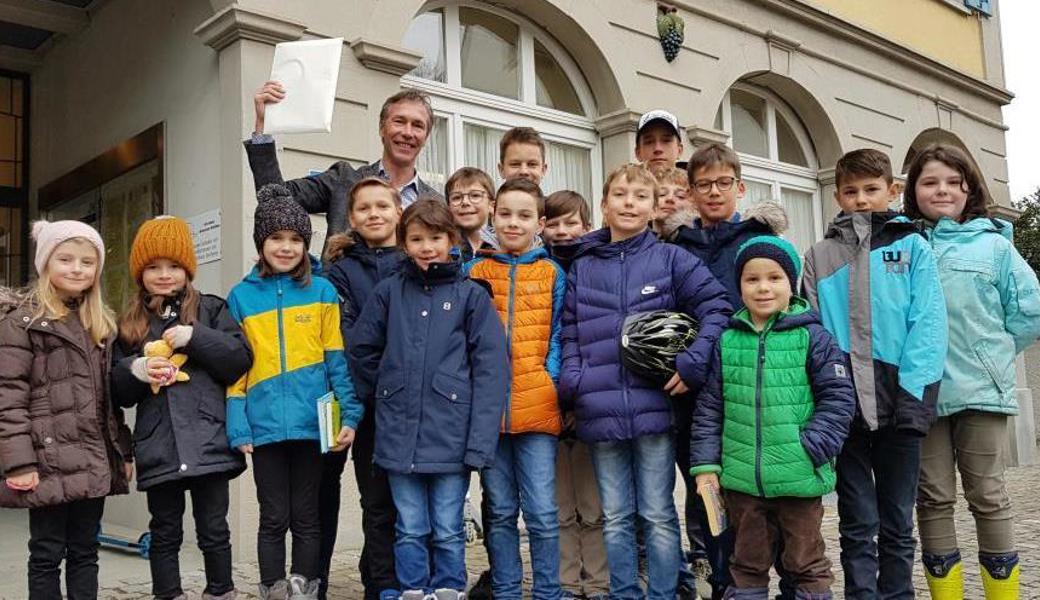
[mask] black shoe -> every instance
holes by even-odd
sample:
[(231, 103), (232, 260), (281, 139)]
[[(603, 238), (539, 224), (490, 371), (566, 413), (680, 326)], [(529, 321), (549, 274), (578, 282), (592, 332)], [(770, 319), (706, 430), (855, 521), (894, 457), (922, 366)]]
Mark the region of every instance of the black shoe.
[(491, 578), (489, 570), (485, 570), (479, 577), (477, 581), (469, 591), (467, 596), (468, 600), (493, 600), (491, 588)]

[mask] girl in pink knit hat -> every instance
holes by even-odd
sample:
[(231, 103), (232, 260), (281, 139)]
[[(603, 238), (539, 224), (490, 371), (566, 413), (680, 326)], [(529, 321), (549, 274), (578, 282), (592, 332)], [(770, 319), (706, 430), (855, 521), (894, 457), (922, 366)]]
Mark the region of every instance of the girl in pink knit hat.
[(38, 222), (32, 227), (37, 249), (34, 263), (39, 277), (26, 293), (7, 291), (0, 298), (0, 391), (0, 507), (29, 508), (30, 539), (29, 544), (28, 595), (30, 600), (60, 598), (60, 562), (65, 561), (67, 597), (79, 599), (96, 599), (98, 586), (98, 533), (106, 495), (127, 493), (132, 472), (130, 438), (121, 412), (109, 401), (110, 348), (117, 329), (112, 314), (102, 300), (99, 280), (105, 256), (104, 243), (96, 230), (78, 221)]

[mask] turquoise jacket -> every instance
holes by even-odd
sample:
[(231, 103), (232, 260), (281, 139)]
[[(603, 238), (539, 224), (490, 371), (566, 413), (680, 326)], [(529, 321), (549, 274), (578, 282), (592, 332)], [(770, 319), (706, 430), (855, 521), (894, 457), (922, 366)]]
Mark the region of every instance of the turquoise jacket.
[(937, 412), (939, 416), (948, 416), (964, 410), (977, 410), (1013, 415), (1019, 412), (1014, 392), (1016, 385), (1014, 362), (1017, 355), (1040, 337), (1040, 285), (1035, 274), (1012, 244), (1012, 224), (998, 219), (979, 218), (963, 223), (944, 218), (924, 231), (936, 255), (948, 313), (949, 347), (939, 394)]
[[(341, 404), (341, 424), (356, 430), (365, 410), (357, 399), (347, 365), (340, 325), (338, 297), (335, 287), (325, 278), (313, 275), (310, 285), (303, 287), (286, 273), (262, 278), (256, 266), (244, 280), (232, 288), (227, 300), (230, 312), (240, 325), (254, 354), (253, 366), (240, 380), (228, 388), (226, 428), (230, 446), (236, 448), (247, 443), (256, 446), (290, 440), (318, 440), (320, 435), (316, 400), (332, 390)], [(315, 272), (318, 266), (312, 258)]]

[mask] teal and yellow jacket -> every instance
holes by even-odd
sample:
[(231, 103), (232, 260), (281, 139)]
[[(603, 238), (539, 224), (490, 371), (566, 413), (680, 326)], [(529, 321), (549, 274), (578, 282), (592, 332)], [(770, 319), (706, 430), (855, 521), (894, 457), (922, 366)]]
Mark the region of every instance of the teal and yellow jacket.
[(286, 273), (262, 278), (256, 267), (231, 290), (227, 300), (231, 314), (240, 324), (253, 351), (254, 359), (251, 369), (228, 390), (226, 434), (233, 449), (248, 443), (256, 446), (288, 440), (319, 440), (316, 400), (331, 389), (341, 404), (342, 426), (356, 428), (365, 410), (355, 395), (345, 356), (340, 324), (337, 291), (328, 280), (315, 275), (309, 286), (302, 287)]

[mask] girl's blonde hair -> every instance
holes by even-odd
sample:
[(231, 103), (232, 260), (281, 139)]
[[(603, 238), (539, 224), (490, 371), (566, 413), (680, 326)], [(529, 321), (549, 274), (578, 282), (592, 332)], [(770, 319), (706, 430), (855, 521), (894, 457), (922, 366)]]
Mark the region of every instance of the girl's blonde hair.
[[(100, 280), (101, 272), (95, 274), (95, 282), (83, 295), (79, 311), (80, 321), (95, 343), (101, 345), (116, 334), (116, 324), (114, 314), (106, 305), (101, 294)], [(29, 291), (28, 299), (33, 307), (33, 320), (45, 319), (60, 320), (69, 315), (69, 309), (51, 282), (46, 267)], [(89, 240), (77, 237), (65, 240), (93, 246)]]

